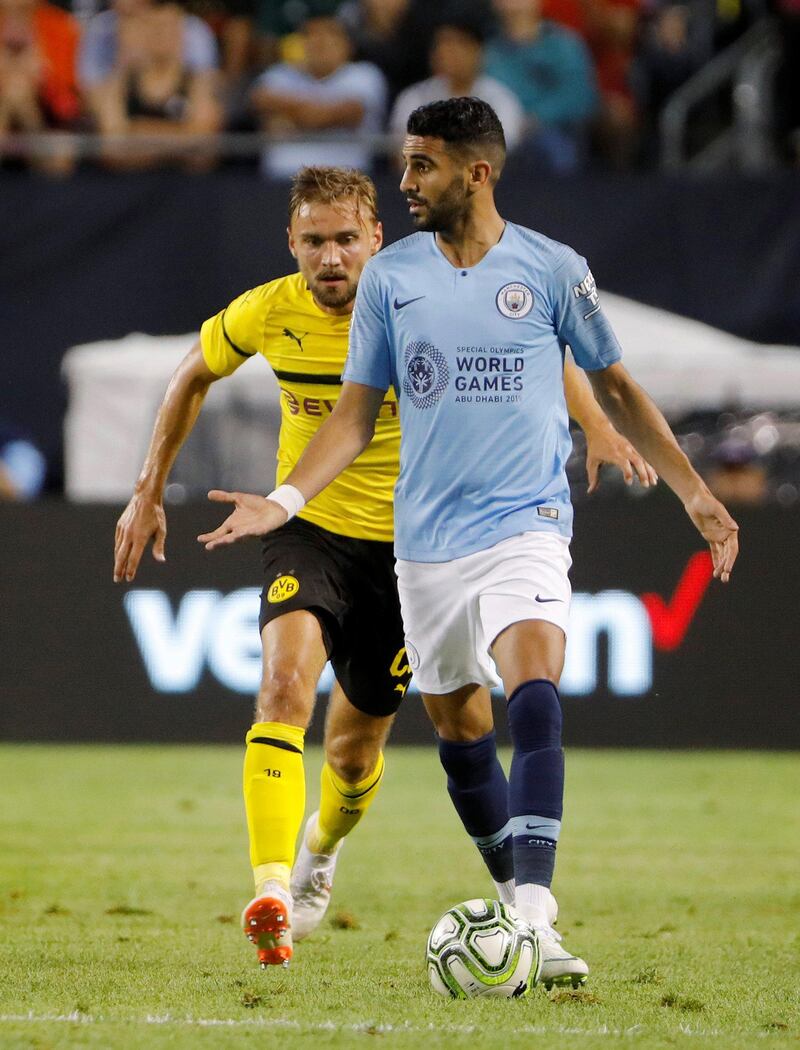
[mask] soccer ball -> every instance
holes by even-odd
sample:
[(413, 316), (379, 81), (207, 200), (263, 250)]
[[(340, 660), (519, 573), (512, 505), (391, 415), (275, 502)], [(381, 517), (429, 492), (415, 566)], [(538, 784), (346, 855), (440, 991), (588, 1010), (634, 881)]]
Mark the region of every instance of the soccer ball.
[(427, 942), (426, 961), (431, 987), (440, 995), (462, 999), (481, 996), (491, 996), (511, 998), (526, 995), (537, 981), (541, 968), (541, 955), (537, 934), (526, 923), (518, 911), (512, 907), (491, 899), (472, 899), (456, 905), (445, 912), (432, 929)]

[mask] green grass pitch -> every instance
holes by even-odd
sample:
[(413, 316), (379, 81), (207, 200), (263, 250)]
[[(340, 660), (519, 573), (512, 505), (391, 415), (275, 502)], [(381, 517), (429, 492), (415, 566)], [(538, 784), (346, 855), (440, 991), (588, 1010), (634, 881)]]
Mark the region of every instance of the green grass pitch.
[[(724, 1050), (797, 1046), (800, 1033), (799, 759), (789, 754), (582, 752), (569, 753), (566, 816), (556, 882), (567, 945), (588, 960), (593, 972), (584, 991), (547, 993), (538, 987), (527, 1000), (450, 1002), (430, 993), (422, 960), (427, 931), (446, 906), (491, 890), (480, 861), (452, 813), (434, 749), (389, 749), (383, 794), (342, 853), (330, 916), (317, 935), (299, 946), (290, 970), (261, 972), (237, 924), (251, 887), (240, 795), (241, 752), (239, 748), (3, 746), (0, 757), (0, 1048), (280, 1047), (491, 1048), (712, 1047)], [(314, 803), (320, 754), (308, 755), (309, 806)]]

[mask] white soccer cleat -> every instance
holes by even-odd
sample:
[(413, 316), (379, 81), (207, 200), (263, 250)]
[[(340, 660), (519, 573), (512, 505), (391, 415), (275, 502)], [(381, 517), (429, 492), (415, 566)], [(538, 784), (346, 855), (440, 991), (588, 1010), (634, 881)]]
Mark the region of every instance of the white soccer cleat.
[(539, 981), (548, 991), (554, 986), (571, 986), (575, 988), (585, 983), (589, 972), (589, 967), (584, 960), (569, 953), (562, 945), (561, 935), (553, 928), (557, 920), (558, 906), (555, 897), (548, 891), (543, 916), (541, 906), (531, 910), (523, 905), (520, 909), (538, 935), (542, 960), (542, 966)]
[(562, 946), (561, 937), (550, 925), (542, 927), (534, 927), (539, 940), (542, 963), (539, 981), (548, 991), (555, 985), (562, 986), (571, 985), (574, 989), (586, 981), (589, 971), (587, 963), (582, 959), (571, 954)]
[(314, 813), (309, 818), (291, 875), (291, 889), (294, 905), (292, 921), (292, 932), (294, 940), (299, 941), (314, 931), (322, 920), (329, 906), (334, 873), (342, 843), (338, 843), (334, 853), (312, 853), (307, 844), (310, 830), (317, 820), (318, 813)]

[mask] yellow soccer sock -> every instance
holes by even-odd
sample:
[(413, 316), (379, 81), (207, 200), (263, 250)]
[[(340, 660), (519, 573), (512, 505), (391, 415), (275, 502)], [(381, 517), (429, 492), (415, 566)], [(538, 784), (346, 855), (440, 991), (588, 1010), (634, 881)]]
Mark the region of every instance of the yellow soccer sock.
[(321, 793), (319, 813), (314, 841), (307, 843), (312, 852), (328, 853), (333, 851), (339, 841), (347, 835), (360, 820), (377, 795), (384, 773), (384, 755), (380, 753), (375, 767), (367, 778), (356, 784), (349, 784), (341, 779), (326, 762), (323, 767), (321, 777)]
[(295, 854), (295, 846), (305, 807), (305, 783), (303, 761), (304, 729), (279, 722), (256, 722), (247, 734), (243, 776), (244, 797), (250, 846), (250, 857), (257, 893), (266, 879), (278, 880), (287, 890)]

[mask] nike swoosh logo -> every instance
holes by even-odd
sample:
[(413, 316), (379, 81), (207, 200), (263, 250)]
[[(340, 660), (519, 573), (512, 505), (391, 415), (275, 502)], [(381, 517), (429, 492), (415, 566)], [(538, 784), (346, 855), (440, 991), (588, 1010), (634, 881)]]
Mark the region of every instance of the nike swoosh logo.
[(394, 304), (394, 309), (398, 311), (409, 305), (426, 297), (425, 294), (417, 297), (409, 299), (405, 301), (401, 302), (395, 297)]
[(529, 830), (534, 830), (542, 828), (547, 828), (551, 826), (547, 824), (535, 825), (526, 824), (525, 827)]
[(543, 598), (537, 594), (535, 598), (535, 602), (545, 604), (543, 603), (559, 602), (563, 600), (556, 598)]

